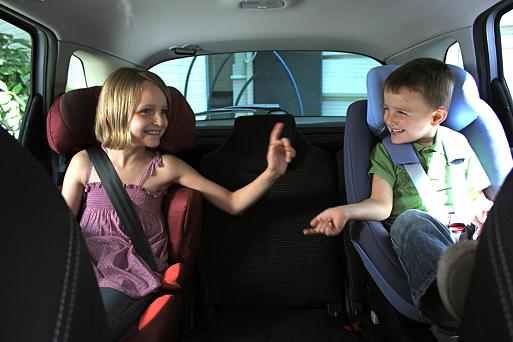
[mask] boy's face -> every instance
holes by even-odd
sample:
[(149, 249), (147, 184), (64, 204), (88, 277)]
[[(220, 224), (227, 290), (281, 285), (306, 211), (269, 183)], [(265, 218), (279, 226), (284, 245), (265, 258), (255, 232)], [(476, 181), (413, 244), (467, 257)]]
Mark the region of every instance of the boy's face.
[(159, 146), (161, 138), (168, 124), (167, 116), (168, 106), (166, 97), (159, 87), (150, 82), (144, 81), (142, 87), (141, 98), (130, 121), (131, 144), (135, 146), (143, 146), (153, 148)]
[(423, 145), (432, 145), (437, 127), (447, 117), (447, 111), (442, 108), (431, 108), (427, 103), (421, 93), (412, 90), (408, 88), (402, 87), (398, 93), (395, 93), (385, 90), (384, 95), (384, 120), (391, 135), (392, 143), (397, 144), (416, 142)]

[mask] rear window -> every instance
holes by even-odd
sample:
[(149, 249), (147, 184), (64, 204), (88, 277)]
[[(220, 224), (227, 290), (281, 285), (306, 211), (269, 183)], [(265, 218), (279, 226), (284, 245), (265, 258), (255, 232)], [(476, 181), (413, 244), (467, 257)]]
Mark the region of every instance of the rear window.
[(251, 115), (275, 112), (286, 112), (298, 117), (311, 118), (309, 122), (332, 121), (341, 121), (345, 117), (347, 108), (352, 102), (366, 98), (366, 77), (368, 70), (381, 64), (374, 59), (361, 55), (339, 52), (315, 51), (265, 51), (263, 52), (246, 52), (197, 56), (171, 60), (156, 65), (150, 70), (163, 78), (167, 85), (174, 86), (182, 92), (195, 112), (199, 126), (213, 124), (219, 120), (229, 120), (241, 115)]

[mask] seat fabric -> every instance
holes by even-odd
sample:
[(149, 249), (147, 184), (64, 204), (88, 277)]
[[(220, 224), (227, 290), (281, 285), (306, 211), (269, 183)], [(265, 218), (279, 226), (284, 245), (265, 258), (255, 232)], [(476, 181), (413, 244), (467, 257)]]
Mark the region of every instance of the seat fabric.
[[(286, 123), (282, 135), (290, 139), (297, 153), (287, 171), (257, 203), (240, 216), (232, 216), (207, 205), (205, 210), (203, 247), (207, 280), (208, 302), (214, 313), (204, 339), (223, 337), (228, 341), (243, 340), (268, 341), (280, 340), (273, 329), (281, 322), (289, 321), (295, 325), (294, 329), (300, 336), (294, 341), (310, 341), (306, 325), (292, 317), (312, 315), (312, 320), (318, 322), (317, 316), (328, 318), (325, 303), (340, 303), (343, 289), (340, 279), (339, 249), (342, 243), (340, 237), (304, 236), (301, 231), (308, 226), (310, 220), (322, 210), (337, 203), (337, 186), (333, 160), (327, 152), (313, 146), (296, 130), (294, 119), (291, 115), (269, 115), (237, 118), (232, 132), (220, 148), (206, 155), (201, 162), (201, 172), (207, 177), (233, 191), (249, 183), (266, 168), (266, 156), (270, 132), (277, 120)], [(242, 328), (225, 322), (225, 320), (246, 321)], [(334, 335), (341, 334), (340, 329)]]
[(3, 161), (0, 165), (0, 176), (2, 180), (2, 195), (0, 199), (1, 217), (0, 262), (3, 280), (0, 286), (2, 294), (0, 319), (3, 324), (0, 334), (0, 341), (106, 341), (107, 323), (96, 281), (88, 256), (87, 249), (77, 224), (62, 197), (58, 192), (49, 175), (37, 160), (0, 126), (0, 151)]
[[(163, 202), (169, 240), (168, 253), (170, 266), (162, 276), (162, 290), (141, 317), (138, 323), (133, 326), (120, 338), (124, 341), (179, 341), (183, 311), (190, 289), (195, 260), (200, 238), (202, 211), (202, 198), (200, 192), (176, 185), (168, 190)], [(96, 142), (93, 131), (96, 106), (101, 89), (99, 86), (71, 91), (60, 96), (54, 102), (47, 116), (47, 131), (48, 141), (52, 149), (61, 155), (61, 160), (69, 160), (72, 154)], [(163, 135), (159, 149), (164, 152), (178, 152), (193, 147), (195, 118), (192, 110), (181, 93), (174, 88), (169, 87), (171, 98), (171, 109), (168, 114), (168, 127)]]
[[(481, 162), (492, 184), (485, 192), (488, 198), (493, 200), (513, 164), (505, 134), (495, 114), (487, 104), (481, 100), (475, 83), (471, 75), (461, 68), (449, 65), (455, 84), (448, 119), (442, 124), (465, 135)], [(367, 174), (369, 169), (370, 151), (383, 135), (388, 134), (383, 119), (383, 83), (387, 76), (399, 66), (389, 65), (372, 69), (367, 76), (368, 101), (357, 101), (349, 107), (346, 120), (344, 158), (346, 187), (348, 203), (356, 203), (368, 197), (370, 193), (370, 180)], [(350, 232), (352, 241), (366, 268), (383, 294), (396, 310), (411, 319), (424, 323), (428, 322), (413, 305), (406, 276), (392, 247), (388, 232), (381, 223), (372, 221), (358, 222), (350, 222)]]

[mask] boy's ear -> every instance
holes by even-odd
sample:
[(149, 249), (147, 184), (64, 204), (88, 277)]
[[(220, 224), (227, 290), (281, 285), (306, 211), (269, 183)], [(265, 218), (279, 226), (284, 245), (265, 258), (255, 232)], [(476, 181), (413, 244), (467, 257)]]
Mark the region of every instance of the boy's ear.
[(442, 107), (438, 107), (432, 114), (432, 126), (439, 125), (447, 118), (448, 112), (447, 110)]

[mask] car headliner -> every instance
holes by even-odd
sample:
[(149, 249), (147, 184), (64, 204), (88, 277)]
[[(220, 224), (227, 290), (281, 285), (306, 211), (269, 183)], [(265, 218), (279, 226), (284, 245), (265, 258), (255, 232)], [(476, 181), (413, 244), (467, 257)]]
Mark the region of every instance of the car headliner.
[(499, 1), (485, 0), (459, 0), (455, 1), (437, 0), (383, 0), (285, 0), (286, 8), (271, 10), (242, 10), (238, 0), (137, 0), (106, 1), (102, 0), (3, 0), (2, 4), (42, 24), (54, 32), (58, 40), (91, 48), (113, 55), (135, 64), (146, 65), (154, 61), (173, 57), (169, 52), (169, 46), (198, 45), (205, 53), (252, 50), (286, 49), (336, 50), (362, 53), (383, 60), (425, 41), (442, 35), (471, 27), (477, 15)]

